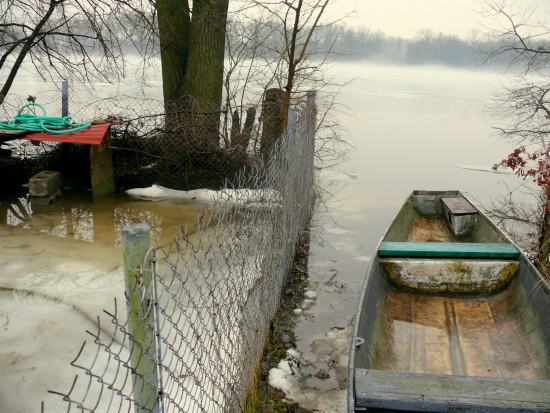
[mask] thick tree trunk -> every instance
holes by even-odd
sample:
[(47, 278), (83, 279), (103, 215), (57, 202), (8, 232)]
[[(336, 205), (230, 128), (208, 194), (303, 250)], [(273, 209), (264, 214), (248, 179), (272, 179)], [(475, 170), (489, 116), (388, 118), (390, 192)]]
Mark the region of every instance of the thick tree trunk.
[(224, 58), (228, 0), (193, 0), (193, 7), (187, 65), (187, 70), (184, 83), (184, 88), (190, 99), (188, 108), (192, 113), (191, 143), (195, 145), (199, 145), (202, 150), (219, 148), (220, 113), (222, 101), (222, 92), (224, 69)]
[(163, 83), (164, 102), (165, 110), (168, 114), (178, 109), (185, 100), (184, 99), (187, 94), (184, 87), (184, 82), (186, 73), (191, 20), (189, 5), (187, 0), (157, 0), (157, 7)]

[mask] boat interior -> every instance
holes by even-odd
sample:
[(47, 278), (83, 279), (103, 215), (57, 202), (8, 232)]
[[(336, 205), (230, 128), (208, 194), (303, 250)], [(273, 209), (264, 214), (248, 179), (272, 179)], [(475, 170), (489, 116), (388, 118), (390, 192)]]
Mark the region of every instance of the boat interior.
[[(550, 408), (550, 296), (550, 290), (540, 274), (497, 227), (457, 191), (434, 192), (414, 191), (388, 230), (371, 265), (356, 324), (355, 343), (350, 366), (354, 371), (356, 405), (396, 408), (395, 404), (384, 404), (388, 391), (401, 400), (434, 392), (432, 396), (439, 401), (461, 398), (472, 381), (464, 378), (485, 378), (468, 391), (484, 393), (477, 397), (487, 405), (509, 402), (493, 400), (496, 385), (502, 391), (511, 393), (510, 399), (527, 400), (535, 406)], [(516, 380), (514, 387), (504, 388), (511, 380)], [(442, 388), (437, 387), (446, 380), (452, 381)], [(411, 402), (407, 406), (421, 406)]]

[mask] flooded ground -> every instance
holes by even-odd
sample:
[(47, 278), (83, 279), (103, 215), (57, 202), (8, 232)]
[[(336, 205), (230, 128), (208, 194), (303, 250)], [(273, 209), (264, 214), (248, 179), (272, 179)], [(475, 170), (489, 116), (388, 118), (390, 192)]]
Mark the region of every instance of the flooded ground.
[[(522, 183), (515, 177), (486, 171), (509, 152), (510, 145), (495, 138), (491, 126), (498, 122), (489, 112), (494, 92), (502, 87), (503, 78), (496, 73), (465, 71), (441, 68), (358, 65), (336, 65), (334, 71), (345, 77), (358, 78), (343, 90), (339, 99), (349, 107), (351, 116), (341, 118), (354, 147), (350, 152), (350, 159), (340, 165), (338, 169), (321, 173), (320, 182), (331, 190), (318, 205), (313, 220), (311, 251), (309, 269), (311, 286), (318, 294), (315, 302), (302, 313), (296, 328), (302, 378), (288, 395), (305, 407), (323, 412), (345, 412), (346, 365), (351, 326), (363, 280), (376, 245), (406, 199), (413, 189), (438, 190), (460, 190), (482, 203)], [(407, 340), (403, 335), (396, 341)]]
[[(0, 326), (2, 337), (0, 349), (0, 369), (4, 372), (0, 389), (0, 411), (13, 413), (39, 411), (41, 400), (47, 399), (46, 390), (67, 390), (76, 374), (69, 364), (87, 336), (85, 330), (96, 331), (97, 317), (103, 309), (112, 309), (114, 297), (123, 304), (124, 282), (119, 245), (120, 231), (126, 223), (145, 222), (151, 226), (154, 245), (162, 246), (168, 244), (182, 225), (192, 228), (204, 207), (196, 203), (163, 201), (155, 202), (141, 201), (122, 196), (91, 203), (88, 194), (66, 192), (56, 203), (46, 207), (33, 205), (25, 194), (0, 199)], [(51, 403), (46, 402), (47, 411), (59, 411)]]
[[(466, 71), (429, 67), (410, 67), (338, 64), (331, 73), (341, 79), (357, 79), (342, 90), (339, 100), (348, 107), (349, 115), (338, 116), (351, 144), (350, 158), (336, 169), (321, 171), (319, 181), (326, 191), (314, 214), (309, 269), (312, 290), (302, 307), (296, 329), (299, 372), (287, 375), (287, 395), (305, 407), (323, 412), (344, 412), (347, 358), (352, 320), (365, 273), (379, 239), (412, 189), (458, 189), (483, 202), (521, 184), (514, 176), (486, 172), (509, 152), (510, 146), (494, 138), (491, 126), (497, 122), (486, 112), (492, 106), (492, 93), (500, 88), (502, 79), (495, 73)], [(113, 296), (122, 299), (123, 284), (118, 245), (119, 233), (124, 223), (140, 221), (151, 223), (156, 243), (165, 245), (180, 225), (192, 225), (203, 207), (190, 203), (138, 201), (123, 197), (93, 204), (80, 195), (64, 194), (61, 200), (49, 208), (32, 207), (24, 196), (1, 201), (0, 250), (0, 322), (3, 344), (0, 348), (0, 368), (5, 372), (0, 390), (0, 411), (19, 412), (36, 411), (41, 396), (27, 397), (38, 389), (68, 389), (74, 375), (68, 364), (84, 339), (83, 331), (93, 328), (98, 309), (112, 307)], [(116, 92), (135, 95), (136, 83), (116, 84)], [(146, 85), (152, 95), (160, 97), (161, 89), (158, 80)], [(34, 93), (34, 85), (21, 85), (21, 93)], [(105, 95), (113, 94), (110, 86), (101, 90)], [(58, 360), (66, 360), (66, 371)]]

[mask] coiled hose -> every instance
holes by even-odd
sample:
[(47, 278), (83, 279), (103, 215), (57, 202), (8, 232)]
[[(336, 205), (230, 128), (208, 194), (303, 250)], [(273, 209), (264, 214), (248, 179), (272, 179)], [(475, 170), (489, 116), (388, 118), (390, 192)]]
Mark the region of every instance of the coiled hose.
[[(31, 102), (22, 106), (12, 120), (4, 121), (0, 121), (0, 129), (11, 130), (16, 130), (32, 132), (44, 132), (59, 135), (75, 132), (88, 128), (92, 124), (88, 122), (82, 123), (73, 123), (71, 116), (59, 117), (54, 117), (48, 116), (45, 107), (37, 103)], [(22, 113), (25, 109), (34, 107), (38, 108), (42, 111), (42, 116), (30, 113)]]

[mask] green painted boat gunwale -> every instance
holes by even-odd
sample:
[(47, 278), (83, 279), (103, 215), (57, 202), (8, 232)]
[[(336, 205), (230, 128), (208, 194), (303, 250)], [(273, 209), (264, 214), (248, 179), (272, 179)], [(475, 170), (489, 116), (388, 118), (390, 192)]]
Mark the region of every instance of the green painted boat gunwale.
[(518, 249), (511, 243), (467, 243), (441, 242), (382, 242), (378, 250), (378, 257), (385, 257), (418, 258), (466, 258), (489, 259), (519, 259), (520, 253)]

